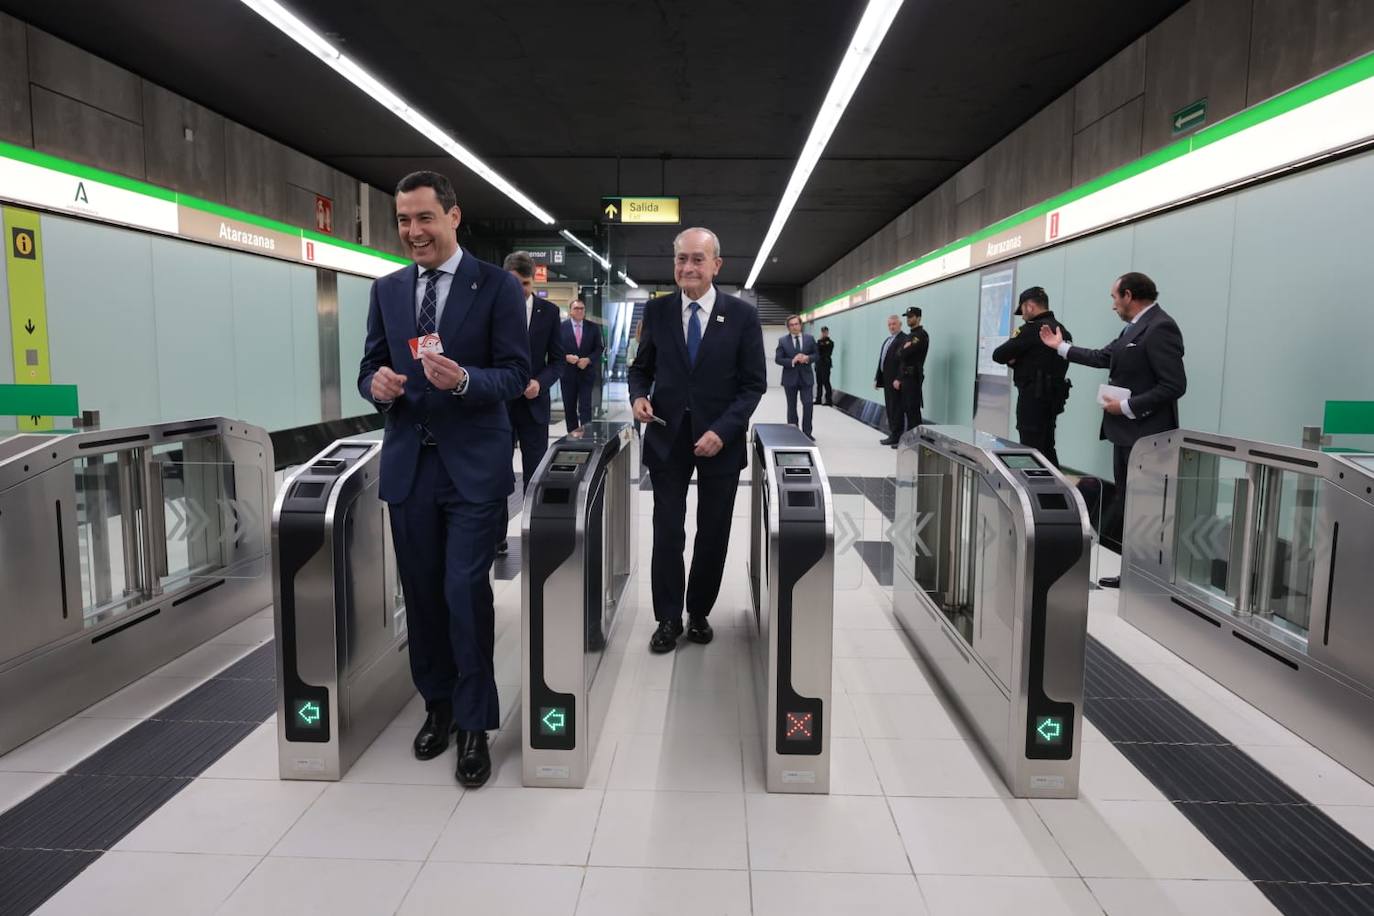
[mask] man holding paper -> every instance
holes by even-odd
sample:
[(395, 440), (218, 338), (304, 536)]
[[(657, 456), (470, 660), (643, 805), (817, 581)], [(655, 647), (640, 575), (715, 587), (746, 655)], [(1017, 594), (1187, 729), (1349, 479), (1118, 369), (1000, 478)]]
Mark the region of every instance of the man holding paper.
[[(1183, 337), (1177, 324), (1156, 302), (1158, 294), (1154, 282), (1143, 273), (1131, 272), (1119, 276), (1110, 289), (1113, 310), (1128, 325), (1118, 338), (1100, 350), (1078, 347), (1065, 342), (1062, 332), (1047, 325), (1040, 328), (1040, 340), (1070, 362), (1109, 370), (1108, 382), (1099, 391), (1099, 400), (1104, 410), (1099, 437), (1112, 443), (1116, 494), (1101, 523), (1103, 539), (1121, 543), (1128, 464), (1131, 447), (1140, 438), (1178, 428), (1178, 401), (1186, 391)], [(1119, 587), (1119, 577), (1106, 577), (1099, 581), (1105, 587)]]

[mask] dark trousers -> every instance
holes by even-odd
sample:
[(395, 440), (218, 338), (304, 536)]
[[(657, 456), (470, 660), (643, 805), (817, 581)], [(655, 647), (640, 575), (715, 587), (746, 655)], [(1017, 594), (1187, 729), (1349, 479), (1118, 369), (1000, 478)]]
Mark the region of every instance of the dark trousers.
[(493, 730), (500, 726), (497, 688), (494, 677), (494, 603), (489, 575), (505, 499), (479, 503), (460, 501), (435, 448), (425, 446), (420, 451), (414, 484), (407, 500), (390, 506), (392, 537), (405, 600), (412, 677), (429, 710), (450, 702), (457, 728), (466, 730)]
[(904, 429), (904, 411), (901, 393), (892, 387), (892, 382), (888, 381), (884, 385), (885, 404), (889, 430), (889, 436), (893, 441), (900, 438)]
[(592, 398), (596, 383), (596, 376), (589, 371), (568, 369), (563, 372), (561, 383), (567, 431), (570, 432), (592, 419)]
[[(513, 449), (518, 447), (521, 456), (522, 470), (522, 494), (527, 492), (531, 481), (548, 448), (548, 426), (533, 420), (521, 406), (517, 405), (511, 409)], [(498, 541), (505, 541), (509, 520), (509, 508), (503, 502), (501, 531)], [(525, 412), (526, 416), (520, 418), (520, 412)]]
[(816, 372), (815, 404), (833, 405), (833, 390), (831, 386), (831, 365), (817, 365)]
[(698, 476), (697, 534), (694, 544), (689, 577), (685, 572), (684, 559), (686, 544), (685, 523), (689, 484), (697, 462), (693, 453), (694, 443), (689, 420), (684, 418), (667, 460), (663, 466), (649, 470), (653, 496), (653, 545), (651, 567), (652, 596), (655, 618), (660, 621), (681, 621), (684, 605), (689, 615), (708, 615), (719, 593), (728, 548), (734, 503), (738, 489), (739, 473)]
[(799, 397), (802, 404), (801, 424), (800, 428), (809, 437), (812, 433), (813, 404), (812, 399), (813, 385), (800, 385), (798, 386), (784, 386), (787, 403), (787, 423), (794, 426), (798, 425), (797, 401)]
[(1105, 545), (1121, 551), (1122, 542), (1130, 446), (1125, 446), (1113, 444), (1113, 468), (1115, 487), (1115, 493), (1111, 502), (1104, 510), (1101, 530), (1102, 540)]
[(1018, 398), (1016, 412), (1016, 426), (1021, 444), (1037, 450), (1055, 467), (1059, 467), (1059, 460), (1056, 449), (1055, 438), (1057, 419), (1057, 411), (1054, 404), (1023, 393)]
[(914, 429), (922, 424), (923, 379), (903, 378), (900, 392), (906, 430)]

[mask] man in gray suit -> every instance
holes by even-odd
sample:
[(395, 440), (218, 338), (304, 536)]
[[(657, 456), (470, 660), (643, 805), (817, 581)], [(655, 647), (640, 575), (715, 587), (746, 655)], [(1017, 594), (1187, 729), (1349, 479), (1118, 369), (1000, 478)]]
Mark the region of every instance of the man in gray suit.
[(799, 396), (802, 402), (801, 431), (812, 439), (813, 394), (815, 378), (812, 364), (819, 354), (814, 336), (803, 333), (800, 316), (792, 315), (787, 320), (788, 334), (779, 339), (775, 354), (775, 362), (783, 367), (782, 385), (787, 397), (788, 412), (787, 421), (790, 425), (798, 425), (797, 402)]

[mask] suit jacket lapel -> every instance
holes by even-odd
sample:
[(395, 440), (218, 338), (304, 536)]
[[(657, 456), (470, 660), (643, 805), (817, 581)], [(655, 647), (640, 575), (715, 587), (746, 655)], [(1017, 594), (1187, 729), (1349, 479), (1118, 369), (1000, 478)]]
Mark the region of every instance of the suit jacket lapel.
[(1156, 305), (1149, 311), (1128, 327), (1118, 343), (1119, 347), (1124, 348), (1133, 342), (1146, 328), (1149, 323), (1153, 320), (1160, 307)]
[(419, 269), (417, 265), (412, 264), (407, 273), (398, 285), (403, 292), (407, 294), (402, 302), (393, 302), (391, 307), (399, 312), (397, 327), (406, 335), (406, 341), (418, 337), (417, 302)]
[(440, 337), (452, 340), (455, 339), (473, 303), (479, 284), (480, 273), (475, 257), (469, 252), (465, 251), (460, 261), (445, 302), (444, 313), (440, 322)]
[[(717, 290), (717, 298), (709, 318), (705, 319), (706, 325), (703, 329), (702, 339), (699, 346), (697, 364), (701, 364), (704, 355), (703, 350), (712, 344), (718, 335), (714, 330), (717, 326), (722, 325), (729, 321), (728, 308), (722, 295)], [(684, 350), (685, 348), (685, 335), (684, 337)]]

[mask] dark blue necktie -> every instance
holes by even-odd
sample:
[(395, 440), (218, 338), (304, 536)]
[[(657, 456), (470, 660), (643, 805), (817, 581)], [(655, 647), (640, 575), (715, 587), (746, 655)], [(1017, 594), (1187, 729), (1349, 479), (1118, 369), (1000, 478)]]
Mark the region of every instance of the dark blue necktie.
[(691, 312), (688, 322), (687, 328), (686, 343), (690, 361), (694, 366), (702, 336), (702, 331), (699, 316), (701, 306), (696, 302), (691, 302), (689, 307)]
[(419, 312), (417, 323), (417, 329), (420, 336), (437, 333), (437, 283), (441, 272), (437, 270), (431, 270), (426, 275), (426, 284)]

